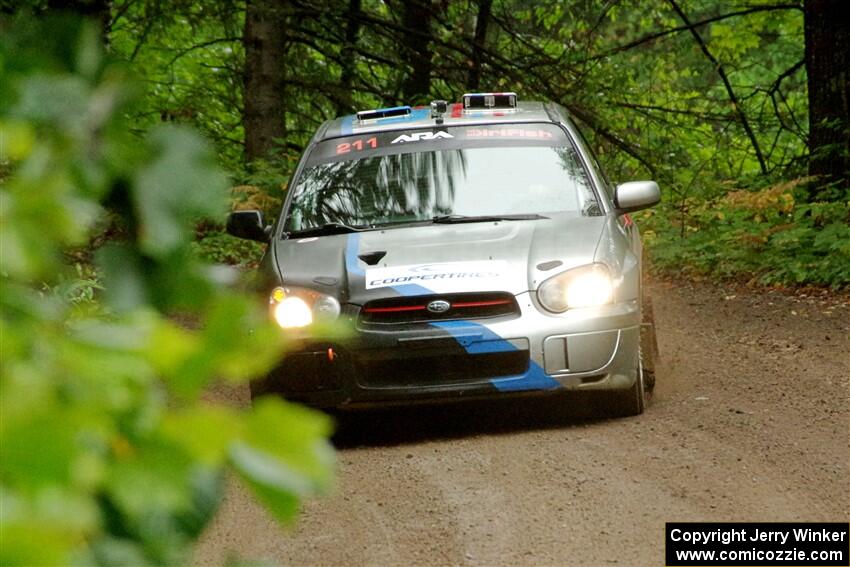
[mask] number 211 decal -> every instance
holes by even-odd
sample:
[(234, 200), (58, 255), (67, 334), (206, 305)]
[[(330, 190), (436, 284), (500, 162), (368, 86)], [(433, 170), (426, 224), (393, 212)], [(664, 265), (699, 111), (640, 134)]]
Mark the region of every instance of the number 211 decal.
[(336, 148), (336, 155), (352, 152), (350, 151), (361, 151), (365, 149), (372, 148), (372, 149), (377, 148), (378, 145), (376, 137), (372, 137), (365, 140), (359, 139), (352, 142), (347, 142), (339, 143)]

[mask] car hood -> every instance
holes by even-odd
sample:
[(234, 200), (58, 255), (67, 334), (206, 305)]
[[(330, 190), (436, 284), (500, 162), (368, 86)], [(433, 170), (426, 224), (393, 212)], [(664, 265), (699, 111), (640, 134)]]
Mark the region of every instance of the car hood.
[(336, 296), (342, 301), (359, 304), (375, 299), (392, 296), (485, 291), (503, 291), (517, 294), (536, 289), (542, 281), (564, 270), (591, 262), (605, 226), (605, 217), (586, 217), (576, 213), (561, 213), (545, 219), (533, 220), (428, 225), (277, 241), (274, 246), (274, 256), (285, 285), (308, 287)]

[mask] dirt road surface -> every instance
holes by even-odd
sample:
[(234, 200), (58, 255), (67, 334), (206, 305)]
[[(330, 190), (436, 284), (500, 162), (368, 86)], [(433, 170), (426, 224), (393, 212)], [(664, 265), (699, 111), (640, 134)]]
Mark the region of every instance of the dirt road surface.
[[(198, 565), (221, 565), (230, 557), (260, 559), (286, 565), (663, 565), (665, 521), (846, 521), (850, 516), (850, 311), (846, 298), (798, 297), (713, 286), (657, 283), (652, 287), (662, 360), (655, 397), (645, 415), (624, 419), (599, 419), (583, 399), (562, 398), (529, 399), (375, 412), (344, 420), (337, 444), (340, 449), (337, 487), (329, 497), (308, 502), (296, 528), (282, 532), (241, 487), (233, 483), (215, 521), (205, 534), (195, 558)], [(246, 403), (246, 392), (230, 393), (235, 401)]]

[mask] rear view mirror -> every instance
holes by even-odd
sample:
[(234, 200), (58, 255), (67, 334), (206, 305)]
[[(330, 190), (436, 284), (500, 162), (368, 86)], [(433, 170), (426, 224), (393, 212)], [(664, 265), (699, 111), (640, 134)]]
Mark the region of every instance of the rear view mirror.
[(269, 238), (270, 228), (265, 226), (262, 212), (258, 210), (245, 210), (231, 212), (228, 216), (226, 226), (227, 233), (236, 237), (261, 242), (268, 242)]
[(629, 182), (618, 185), (615, 190), (614, 203), (618, 213), (622, 214), (652, 207), (660, 201), (660, 190), (656, 182), (652, 181), (637, 181), (633, 182)]

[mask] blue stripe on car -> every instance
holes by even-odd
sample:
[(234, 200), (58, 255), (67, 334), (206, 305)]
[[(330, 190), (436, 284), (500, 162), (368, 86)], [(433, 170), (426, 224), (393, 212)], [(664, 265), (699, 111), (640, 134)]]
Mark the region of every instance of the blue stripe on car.
[(343, 117), (341, 122), (340, 129), (340, 134), (344, 136), (352, 134), (353, 128), (353, 124), (355, 119), (355, 115), (351, 115)]
[(501, 352), (511, 352), (517, 350), (513, 344), (499, 336), (488, 328), (480, 324), (463, 320), (456, 320), (452, 321), (439, 321), (431, 323), (431, 326), (445, 330), (453, 336), (469, 354), (477, 354)]
[[(471, 354), (476, 354), (496, 352), (510, 352), (518, 350), (510, 341), (504, 339), (485, 326), (478, 323), (467, 321), (446, 321), (430, 323), (433, 326), (446, 330)], [(545, 390), (559, 388), (561, 383), (548, 375), (537, 363), (530, 359), (528, 369), (525, 373), (517, 375), (490, 379), (491, 384), (501, 391)], [(481, 340), (470, 342), (466, 337), (480, 332)]]
[(345, 257), (346, 268), (348, 273), (360, 276), (365, 276), (365, 271), (358, 265), (359, 258), (358, 258), (360, 242), (360, 234), (356, 233), (352, 233), (348, 235), (346, 244)]
[[(348, 235), (346, 246), (345, 259), (347, 271), (351, 274), (365, 277), (365, 271), (360, 267), (359, 263), (360, 233), (353, 233)], [(402, 295), (408, 296), (423, 295), (433, 293), (426, 288), (416, 284), (405, 284), (391, 287)]]
[(529, 369), (523, 374), (515, 376), (490, 379), (491, 384), (498, 390), (504, 392), (534, 390), (546, 390), (555, 389), (561, 387), (560, 383), (552, 377), (547, 375), (543, 369), (534, 361), (530, 361)]

